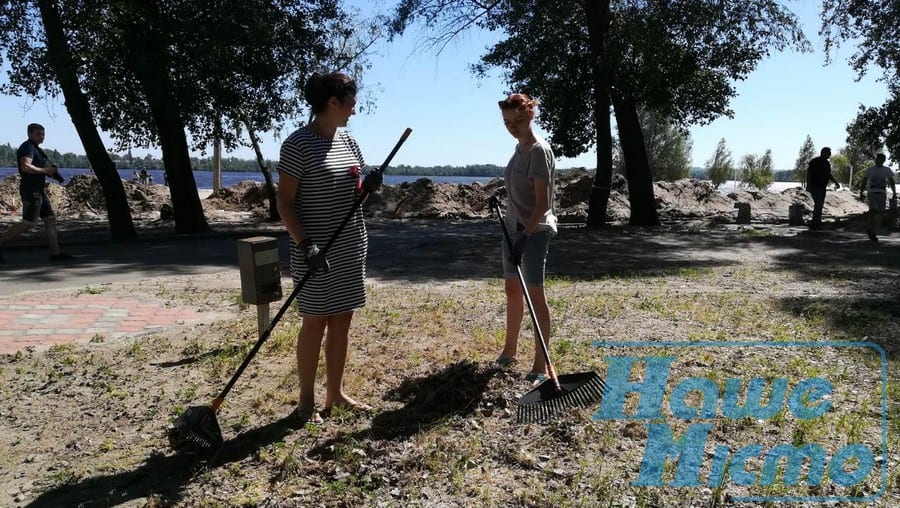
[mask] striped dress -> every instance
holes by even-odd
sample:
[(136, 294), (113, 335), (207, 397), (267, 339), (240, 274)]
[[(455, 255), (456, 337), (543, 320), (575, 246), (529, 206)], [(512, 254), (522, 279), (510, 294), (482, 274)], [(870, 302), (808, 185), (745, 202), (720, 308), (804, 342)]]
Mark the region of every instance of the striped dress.
[[(305, 126), (290, 134), (281, 147), (278, 171), (300, 180), (295, 199), (294, 211), (311, 241), (323, 249), (342, 221), (354, 206), (357, 195), (357, 188), (364, 162), (361, 152), (355, 140), (346, 132), (338, 131), (332, 139), (317, 136)], [(309, 278), (297, 297), (300, 314), (321, 316), (332, 315), (360, 308), (366, 304), (365, 279), (365, 263), (367, 251), (367, 234), (361, 208), (358, 208), (327, 253), (330, 269), (328, 273), (319, 273)], [(308, 267), (301, 249), (291, 241), (291, 272), (295, 285), (306, 274)]]

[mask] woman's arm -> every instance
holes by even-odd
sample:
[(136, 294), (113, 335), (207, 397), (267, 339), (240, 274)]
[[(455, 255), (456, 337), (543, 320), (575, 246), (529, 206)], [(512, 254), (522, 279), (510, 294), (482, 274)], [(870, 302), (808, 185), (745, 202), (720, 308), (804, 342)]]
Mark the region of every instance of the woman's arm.
[(299, 244), (306, 239), (306, 234), (302, 225), (294, 210), (297, 190), (299, 185), (299, 180), (283, 172), (279, 172), (279, 178), (276, 203), (279, 214), (290, 236), (291, 240), (294, 244)]
[(548, 191), (549, 181), (541, 178), (532, 178), (535, 195), (535, 207), (525, 226), (524, 234), (530, 235), (534, 232), (544, 215), (549, 210)]

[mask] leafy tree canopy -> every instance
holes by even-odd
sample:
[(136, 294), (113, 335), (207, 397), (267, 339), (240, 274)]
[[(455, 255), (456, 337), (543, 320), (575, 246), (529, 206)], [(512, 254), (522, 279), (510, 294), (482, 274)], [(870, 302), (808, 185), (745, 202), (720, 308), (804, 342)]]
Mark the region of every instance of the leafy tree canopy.
[[(175, 105), (196, 150), (204, 151), (218, 136), (227, 150), (248, 144), (241, 134), (246, 126), (257, 131), (279, 130), (287, 120), (303, 113), (302, 83), (312, 71), (351, 67), (360, 72), (369, 66), (363, 55), (378, 33), (372, 23), (362, 23), (342, 9), (336, 0), (169, 0), (153, 3), (158, 9), (149, 14), (144, 0), (60, 0), (67, 36), (79, 65), (78, 74), (101, 128), (112, 134), (119, 148), (159, 146), (158, 131), (145, 96), (134, 79), (133, 64), (159, 57), (160, 47), (169, 53), (165, 64), (171, 77)], [(34, 80), (35, 69), (47, 68), (47, 57), (40, 28), (26, 12), (32, 2), (14, 3), (16, 11), (8, 11), (10, 18), (24, 22), (21, 29), (3, 35), (10, 59), (9, 83), (4, 86), (4, 92), (35, 97), (58, 95), (59, 89), (51, 80)], [(152, 44), (143, 44), (138, 33), (152, 33)]]

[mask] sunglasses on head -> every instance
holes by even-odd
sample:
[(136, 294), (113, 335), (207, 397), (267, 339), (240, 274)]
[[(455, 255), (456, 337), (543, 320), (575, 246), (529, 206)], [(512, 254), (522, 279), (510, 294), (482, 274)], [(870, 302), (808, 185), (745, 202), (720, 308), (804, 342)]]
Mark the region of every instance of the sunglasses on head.
[(522, 106), (522, 104), (514, 103), (508, 99), (504, 99), (497, 102), (501, 110), (510, 110), (517, 109)]

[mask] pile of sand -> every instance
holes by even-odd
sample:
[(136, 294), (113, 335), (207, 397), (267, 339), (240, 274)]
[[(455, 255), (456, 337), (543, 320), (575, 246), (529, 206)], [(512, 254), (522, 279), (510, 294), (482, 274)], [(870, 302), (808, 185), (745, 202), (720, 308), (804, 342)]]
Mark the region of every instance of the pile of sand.
[[(807, 215), (812, 208), (812, 201), (808, 194), (798, 187), (776, 192), (740, 188), (725, 195), (707, 181), (684, 179), (673, 182), (658, 182), (654, 184), (654, 194), (658, 211), (662, 220), (709, 218), (727, 222), (735, 219), (735, 203), (750, 203), (752, 220), (763, 222), (786, 220), (790, 205), (799, 204), (805, 207)], [(486, 218), (491, 214), (487, 204), (490, 196), (503, 190), (502, 180), (495, 179), (485, 184), (443, 184), (424, 179), (392, 186), (385, 186), (364, 204), (365, 212), (370, 217), (397, 219), (469, 219)], [(77, 175), (61, 186), (52, 181), (48, 187), (48, 193), (59, 214), (88, 218), (105, 214), (105, 201), (98, 181), (94, 176)], [(247, 212), (263, 217), (268, 215), (268, 194), (263, 184), (251, 181), (243, 181), (233, 186), (214, 191), (202, 202), (206, 211)], [(582, 170), (560, 172), (557, 179), (557, 213), (562, 222), (583, 222), (587, 215), (587, 204), (593, 185), (593, 172)], [(157, 214), (172, 203), (166, 186), (122, 181), (133, 215), (140, 217)], [(840, 217), (864, 213), (868, 208), (856, 195), (846, 190), (828, 192), (825, 207), (825, 216)], [(614, 175), (607, 214), (610, 221), (626, 221), (630, 214), (626, 180), (620, 175)], [(18, 193), (18, 174), (0, 180), (0, 206), (7, 213), (16, 213), (21, 205)]]

